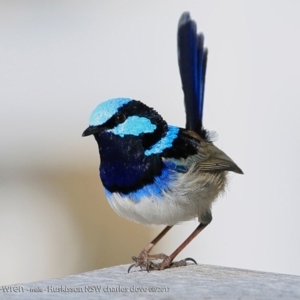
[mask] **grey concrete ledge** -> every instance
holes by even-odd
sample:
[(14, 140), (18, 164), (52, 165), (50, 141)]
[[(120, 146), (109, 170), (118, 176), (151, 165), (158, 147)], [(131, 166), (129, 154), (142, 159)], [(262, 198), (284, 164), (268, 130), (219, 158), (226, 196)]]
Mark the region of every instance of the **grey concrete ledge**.
[(143, 299), (154, 297), (158, 299), (269, 299), (300, 299), (300, 276), (287, 275), (246, 270), (206, 265), (194, 265), (161, 271), (153, 271), (149, 273), (135, 269), (129, 274), (127, 272), (128, 265), (122, 265), (70, 276), (29, 283), (6, 286), (0, 287), (0, 299), (105, 299), (109, 298), (120, 299), (130, 299), (134, 298)]

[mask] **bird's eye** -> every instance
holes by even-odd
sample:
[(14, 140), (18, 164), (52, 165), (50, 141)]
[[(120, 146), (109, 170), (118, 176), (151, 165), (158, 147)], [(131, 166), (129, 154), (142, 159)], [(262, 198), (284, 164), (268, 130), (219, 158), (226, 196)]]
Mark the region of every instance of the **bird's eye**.
[(115, 122), (118, 124), (123, 123), (125, 121), (126, 117), (124, 114), (119, 113), (119, 115), (118, 113), (115, 117)]

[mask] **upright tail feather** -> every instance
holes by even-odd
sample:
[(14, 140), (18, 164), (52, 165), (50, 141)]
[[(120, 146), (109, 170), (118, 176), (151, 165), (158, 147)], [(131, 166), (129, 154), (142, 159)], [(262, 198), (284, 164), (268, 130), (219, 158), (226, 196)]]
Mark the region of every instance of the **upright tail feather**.
[(204, 96), (205, 78), (207, 59), (207, 48), (204, 48), (204, 35), (201, 33), (197, 35), (197, 25), (190, 17), (189, 12), (184, 12), (179, 20), (178, 31), (178, 60), (183, 92), (184, 92), (184, 98), (186, 113), (186, 128), (197, 132), (202, 138), (207, 139), (207, 133), (202, 124), (203, 110)]

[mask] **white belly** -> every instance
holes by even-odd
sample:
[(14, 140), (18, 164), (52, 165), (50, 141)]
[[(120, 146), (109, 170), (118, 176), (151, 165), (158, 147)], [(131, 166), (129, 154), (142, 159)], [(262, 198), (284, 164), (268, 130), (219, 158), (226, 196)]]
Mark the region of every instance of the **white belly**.
[(211, 204), (224, 189), (226, 181), (226, 172), (214, 173), (196, 173), (191, 169), (186, 173), (178, 173), (173, 183), (168, 185), (169, 189), (161, 191), (161, 196), (159, 197), (154, 193), (148, 197), (143, 197), (138, 201), (134, 201), (128, 196), (117, 193), (107, 193), (109, 203), (114, 210), (121, 216), (139, 223), (147, 225), (174, 225), (178, 223), (190, 220), (198, 217), (199, 222), (208, 223), (211, 221)]

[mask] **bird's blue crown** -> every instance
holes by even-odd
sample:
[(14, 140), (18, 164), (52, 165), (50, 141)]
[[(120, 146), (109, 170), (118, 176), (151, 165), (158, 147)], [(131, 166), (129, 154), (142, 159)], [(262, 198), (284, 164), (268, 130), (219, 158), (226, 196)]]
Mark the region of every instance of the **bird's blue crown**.
[(99, 104), (93, 111), (90, 116), (89, 121), (89, 125), (92, 126), (98, 126), (103, 124), (109, 120), (113, 115), (117, 113), (120, 108), (132, 100), (128, 98), (113, 98)]

